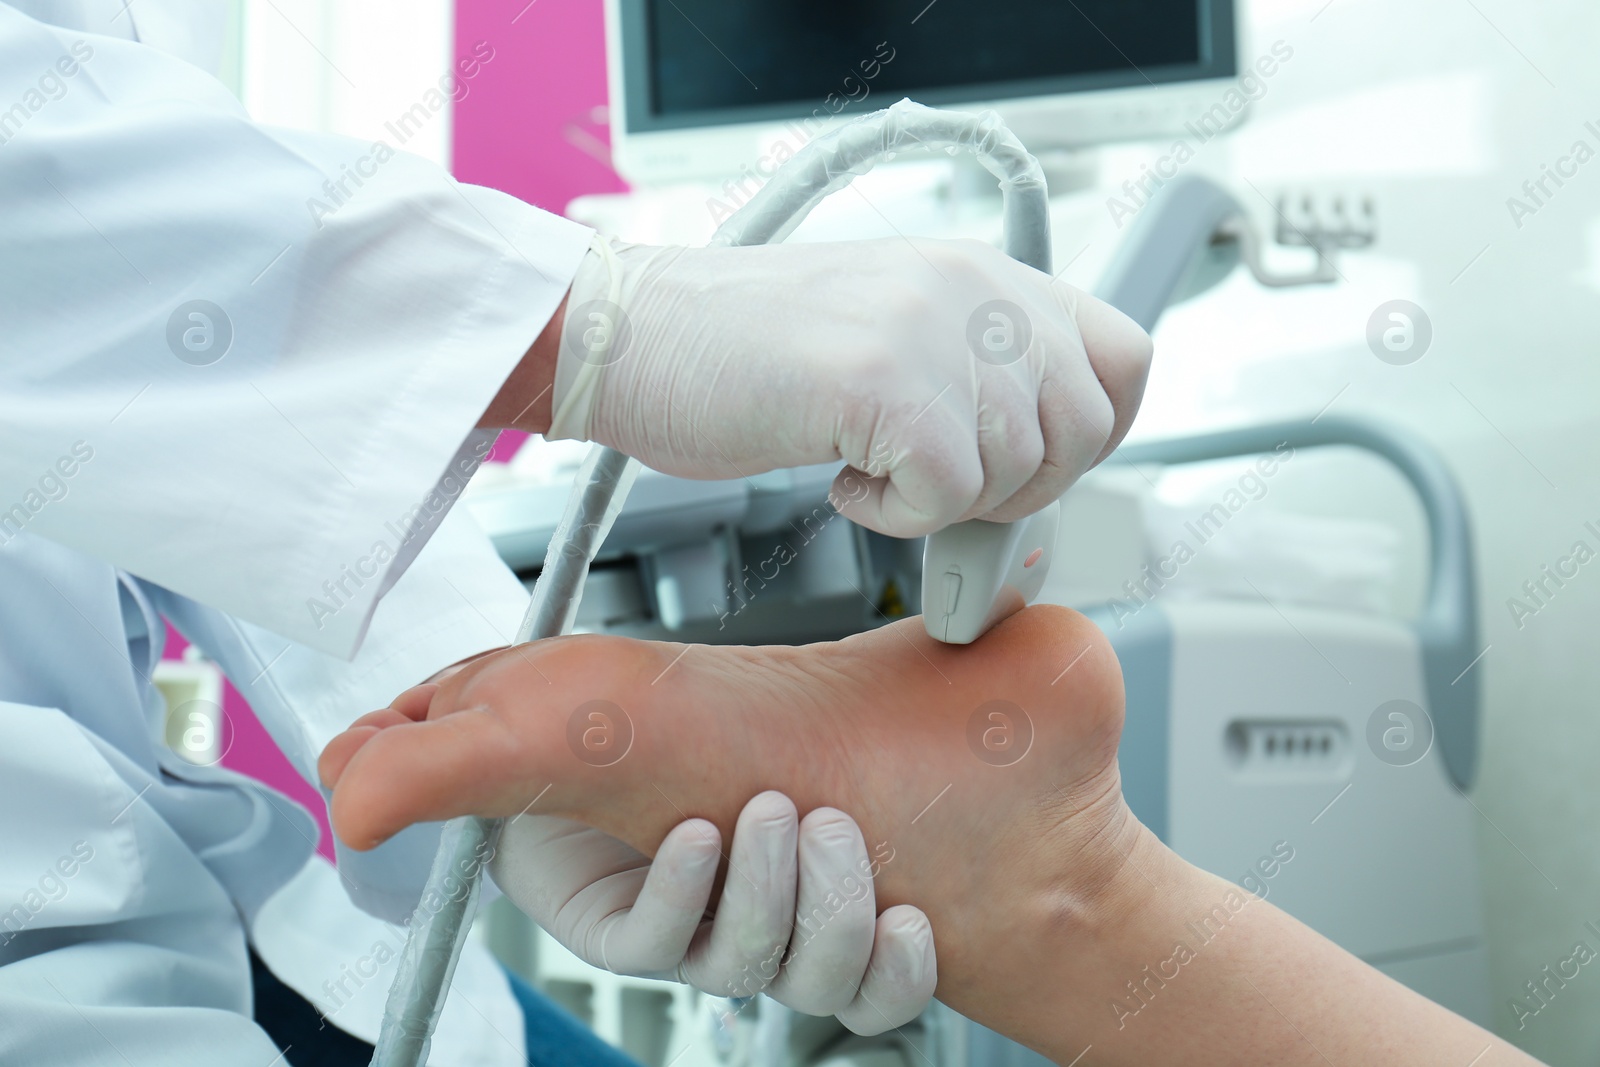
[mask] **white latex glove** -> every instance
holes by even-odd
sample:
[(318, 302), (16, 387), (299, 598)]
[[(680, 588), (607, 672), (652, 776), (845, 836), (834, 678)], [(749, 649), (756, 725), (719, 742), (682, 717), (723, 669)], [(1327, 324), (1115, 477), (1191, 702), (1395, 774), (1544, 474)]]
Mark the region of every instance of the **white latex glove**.
[(706, 919), (723, 846), (717, 828), (706, 820), (690, 819), (673, 828), (652, 860), (616, 839), (578, 823), (554, 817), (523, 815), (507, 823), (488, 872), (505, 895), (577, 956), (592, 965), (618, 973), (683, 981), (713, 995), (747, 997), (763, 991), (784, 1005), (813, 1015), (834, 1015), (858, 1035), (876, 1034), (910, 1022), (930, 1003), (937, 980), (931, 927), (921, 910), (902, 904), (877, 916), (871, 881), (872, 862), (855, 821), (833, 809), (818, 809), (799, 822), (793, 804), (782, 794), (768, 791), (749, 801), (736, 824), (727, 877), (713, 919)]
[(571, 286), (557, 363), (550, 437), (593, 440), (619, 449), (664, 472), (692, 478), (727, 478), (840, 459), (863, 475), (843, 472), (832, 501), (851, 520), (894, 537), (920, 536), (969, 517), (1013, 521), (1048, 505), (1122, 440), (1141, 400), (1151, 353), (1150, 340), (1136, 324), (1106, 304), (976, 241), (895, 240), (691, 249), (609, 244), (600, 237)]

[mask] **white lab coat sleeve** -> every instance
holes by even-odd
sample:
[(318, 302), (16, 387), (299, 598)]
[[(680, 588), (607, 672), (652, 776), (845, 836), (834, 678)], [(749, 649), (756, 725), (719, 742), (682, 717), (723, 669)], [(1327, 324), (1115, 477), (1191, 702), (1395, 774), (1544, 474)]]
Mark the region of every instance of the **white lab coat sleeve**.
[(332, 655), (351, 656), (383, 596), (450, 507), (488, 442), (473, 425), (559, 305), (588, 246), (590, 231), (491, 190), (458, 184), (435, 166), (404, 151), (404, 141), (447, 103), (431, 89), (376, 142), (259, 127), (217, 81), (179, 60), (140, 44), (48, 27), (0, 4), (0, 201), (7, 205), (0, 283), (0, 541), (24, 529), (99, 558), (169, 590)]
[[(361, 715), (386, 706), (402, 691), (468, 656), (512, 642), (529, 597), (465, 509), (452, 512), (375, 612), (367, 638), (352, 662), (324, 654), (150, 584), (140, 583), (154, 604), (184, 636), (216, 660), (298, 772), (314, 786), (319, 785), (315, 762), (328, 741)], [(437, 847), (440, 825), (416, 825), (372, 852), (354, 852), (336, 841), (341, 879), (350, 897), (365, 911), (392, 922), (405, 922), (416, 905)]]

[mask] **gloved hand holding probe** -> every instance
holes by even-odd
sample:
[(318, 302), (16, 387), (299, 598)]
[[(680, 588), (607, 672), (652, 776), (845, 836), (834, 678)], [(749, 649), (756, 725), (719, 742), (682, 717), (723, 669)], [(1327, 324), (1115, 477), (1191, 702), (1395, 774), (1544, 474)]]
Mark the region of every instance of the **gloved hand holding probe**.
[(979, 242), (906, 239), (689, 249), (613, 244), (600, 237), (577, 273), (564, 307), (541, 337), (542, 355), (514, 377), (486, 418), (511, 416), (521, 429), (604, 443), (669, 474), (695, 478), (728, 478), (839, 459), (866, 475), (866, 491), (833, 494), (845, 517), (890, 536), (917, 537), (966, 518), (1017, 520), (1049, 504), (1121, 441), (1138, 407), (1150, 362), (1150, 340), (1136, 324), (1103, 302)]

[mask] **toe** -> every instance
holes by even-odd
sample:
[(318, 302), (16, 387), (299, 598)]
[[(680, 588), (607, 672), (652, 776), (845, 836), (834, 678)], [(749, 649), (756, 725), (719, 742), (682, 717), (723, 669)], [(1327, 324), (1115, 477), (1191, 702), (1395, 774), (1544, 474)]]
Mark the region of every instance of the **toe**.
[(410, 723), (411, 719), (391, 707), (368, 713), (355, 720), (345, 730), (330, 741), (319, 758), (318, 771), (322, 786), (333, 788), (352, 757), (379, 731), (395, 726)]
[(330, 789), (335, 787), (348, 764), (357, 751), (380, 731), (376, 725), (365, 724), (359, 721), (331, 740), (320, 755), (318, 762), (318, 773), (323, 786)]
[[(497, 716), (481, 710), (465, 710), (433, 721), (405, 723), (380, 730), (364, 726), (345, 735), (352, 750), (336, 780), (329, 817), (341, 840), (356, 850), (371, 849), (412, 823), (440, 820), (466, 814), (489, 816), (514, 814), (520, 793), (531, 787), (530, 799), (552, 779), (539, 768), (519, 758), (524, 750)], [(345, 751), (331, 744), (323, 756), (330, 764)]]
[(413, 721), (421, 721), (427, 717), (431, 702), (440, 687), (437, 683), (425, 683), (413, 687), (400, 695), (391, 705), (391, 710)]

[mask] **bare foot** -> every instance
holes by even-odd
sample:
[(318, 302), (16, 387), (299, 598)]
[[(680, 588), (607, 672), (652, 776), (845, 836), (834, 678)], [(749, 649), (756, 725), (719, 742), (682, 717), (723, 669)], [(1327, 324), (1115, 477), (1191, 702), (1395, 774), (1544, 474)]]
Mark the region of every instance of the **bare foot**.
[(343, 841), (368, 849), (413, 822), (470, 814), (509, 817), (528, 810), (579, 819), (652, 854), (669, 829), (691, 816), (716, 822), (727, 841), (743, 804), (768, 788), (788, 794), (802, 814), (828, 805), (856, 818), (875, 861), (878, 905), (916, 904), (932, 922), (939, 960), (939, 998), (991, 1027), (1015, 1033), (1030, 998), (1016, 993), (1075, 937), (1091, 936), (1098, 908), (1132, 852), (1152, 841), (1122, 801), (1115, 757), (1123, 716), (1122, 674), (1107, 641), (1094, 624), (1066, 609), (1040, 606), (1024, 610), (969, 647), (931, 641), (916, 618), (835, 643), (792, 648), (669, 645), (602, 636), (576, 636), (508, 650), (475, 661), (445, 683), (412, 689), (388, 709), (368, 715), (326, 748), (320, 770), (333, 789), (332, 821)]

